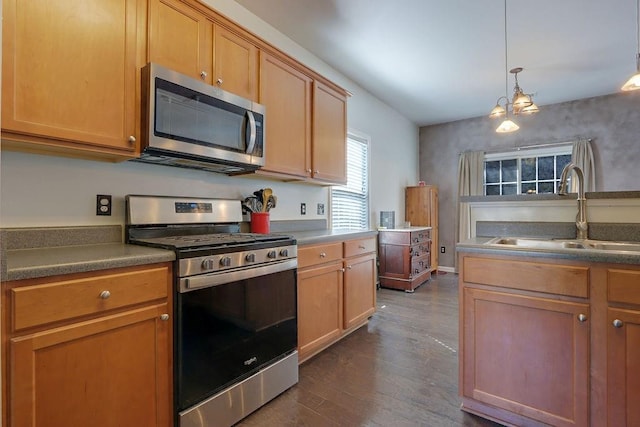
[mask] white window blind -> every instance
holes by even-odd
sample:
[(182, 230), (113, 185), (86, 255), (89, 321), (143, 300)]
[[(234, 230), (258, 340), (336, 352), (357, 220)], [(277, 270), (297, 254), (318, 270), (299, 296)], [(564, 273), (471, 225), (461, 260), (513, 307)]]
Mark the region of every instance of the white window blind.
[(343, 186), (333, 186), (331, 192), (331, 221), (333, 229), (364, 229), (369, 228), (368, 197), (369, 141), (368, 137), (361, 137), (349, 134), (347, 140), (347, 184)]

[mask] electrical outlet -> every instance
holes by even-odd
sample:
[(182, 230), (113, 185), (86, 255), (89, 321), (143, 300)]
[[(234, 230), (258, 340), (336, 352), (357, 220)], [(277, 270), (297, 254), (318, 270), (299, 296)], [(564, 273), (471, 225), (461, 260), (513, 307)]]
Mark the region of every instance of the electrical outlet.
[(300, 208), (300, 214), (302, 215), (306, 215), (306, 203), (301, 203)]
[(445, 246), (441, 246), (440, 248), (440, 252), (443, 253), (445, 253)]
[(317, 214), (320, 215), (324, 215), (324, 204), (322, 203), (318, 203), (317, 206)]
[(112, 209), (112, 195), (96, 195), (96, 215), (103, 216), (110, 216)]

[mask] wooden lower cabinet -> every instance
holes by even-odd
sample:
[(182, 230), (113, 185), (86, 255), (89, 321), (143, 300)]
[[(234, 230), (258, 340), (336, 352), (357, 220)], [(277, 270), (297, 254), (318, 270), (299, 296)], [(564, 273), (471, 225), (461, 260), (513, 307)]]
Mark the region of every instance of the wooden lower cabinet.
[[(59, 276), (52, 280), (35, 280), (7, 283), (3, 298), (6, 339), (4, 343), (5, 381), (5, 414), (8, 426), (92, 426), (105, 427), (128, 426), (172, 426), (172, 323), (170, 319), (171, 265), (163, 264), (69, 276)], [(17, 294), (37, 305), (40, 297), (53, 289), (62, 291), (60, 305), (64, 306), (65, 301), (74, 301), (74, 306), (93, 307), (92, 313), (79, 316), (71, 310), (66, 318), (51, 309), (52, 317), (31, 323), (29, 328), (16, 331), (16, 321), (22, 314), (16, 308)], [(40, 301), (43, 310), (57, 305), (58, 300)], [(108, 304), (117, 305), (127, 299), (130, 305), (111, 309)], [(98, 292), (85, 292), (96, 283), (100, 284)], [(119, 289), (119, 283), (127, 283), (128, 289)], [(136, 301), (130, 300), (130, 295), (136, 295)], [(39, 310), (33, 304), (30, 310)]]
[(375, 312), (376, 302), (375, 286), (376, 282), (376, 257), (375, 253), (376, 243), (375, 237), (314, 245), (300, 245), (298, 252), (298, 342), (299, 359), (301, 363), (329, 346), (361, 326), (367, 323), (369, 317)]
[(350, 259), (344, 262), (345, 269), (344, 278), (344, 329), (348, 329), (354, 326), (360, 325), (370, 317), (375, 312), (376, 300), (375, 278), (376, 272), (376, 259), (375, 254), (367, 255)]
[(640, 367), (640, 268), (629, 269), (617, 267), (606, 268), (607, 288), (607, 307), (606, 330), (607, 346), (607, 386), (608, 394), (606, 411), (608, 415), (608, 426), (640, 426)]
[(464, 410), (510, 425), (597, 426), (640, 426), (640, 332), (640, 267), (629, 264), (612, 264), (547, 258), (543, 257), (530, 258), (461, 252), (459, 284), (460, 294), (460, 392)]
[(342, 330), (343, 316), (342, 304), (343, 278), (342, 261), (305, 270), (298, 273), (298, 343), (299, 357), (301, 361), (333, 342), (340, 336)]
[(463, 297), (464, 323), (462, 369), (463, 374), (461, 383), (463, 396), (544, 423), (556, 426), (587, 426), (588, 412), (589, 360), (589, 325), (578, 320), (579, 315), (589, 316), (589, 304), (552, 300), (547, 298), (516, 295), (507, 293), (465, 288)]

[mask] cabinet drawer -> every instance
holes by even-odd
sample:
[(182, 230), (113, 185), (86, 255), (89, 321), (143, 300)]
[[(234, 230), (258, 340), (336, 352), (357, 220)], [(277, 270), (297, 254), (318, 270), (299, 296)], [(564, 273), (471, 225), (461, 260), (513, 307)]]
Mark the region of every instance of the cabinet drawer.
[(432, 230), (426, 229), (425, 230), (413, 231), (410, 236), (411, 242), (410, 242), (413, 246), (413, 244), (417, 244), (427, 242), (430, 240), (430, 231)]
[(425, 256), (430, 254), (430, 242), (425, 242), (420, 244), (412, 246), (410, 249), (410, 256), (413, 258)]
[(12, 318), (12, 327), (14, 331), (49, 323), (97, 313), (117, 308), (159, 299), (167, 298), (170, 285), (170, 277), (169, 266), (136, 271), (112, 274), (105, 274), (86, 278), (64, 281), (60, 281), (38, 285), (13, 288), (10, 293)]
[(608, 287), (607, 291), (608, 297), (608, 301), (615, 302), (640, 305), (640, 271), (609, 269), (607, 272), (607, 279)]
[(416, 277), (420, 275), (430, 268), (430, 256), (424, 256), (419, 258), (412, 258), (410, 276), (411, 278)]
[(349, 240), (344, 242), (344, 256), (345, 258), (359, 255), (376, 251), (376, 238), (366, 238), (362, 239)]
[(379, 239), (381, 244), (413, 245), (430, 241), (431, 229), (429, 228), (419, 228), (419, 229), (410, 231), (407, 229), (406, 231), (392, 230), (383, 230), (379, 231)]
[(326, 263), (328, 262), (342, 259), (342, 242), (336, 242), (336, 243), (307, 246), (302, 246), (298, 248), (298, 267), (303, 268), (308, 266)]
[(585, 266), (578, 266), (518, 261), (503, 259), (497, 259), (469, 256), (464, 256), (462, 278), (464, 282), (498, 286), (517, 289), (586, 298), (588, 294), (588, 286), (589, 268)]

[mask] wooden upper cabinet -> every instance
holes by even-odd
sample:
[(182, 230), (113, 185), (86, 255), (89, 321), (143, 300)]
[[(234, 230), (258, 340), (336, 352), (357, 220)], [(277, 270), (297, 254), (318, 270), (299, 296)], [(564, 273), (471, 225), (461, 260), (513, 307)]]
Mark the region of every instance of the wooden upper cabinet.
[(2, 124), (3, 138), (12, 142), (3, 146), (42, 152), (63, 151), (93, 157), (127, 158), (133, 156), (138, 130), (136, 85), (139, 74), (136, 57), (144, 44), (144, 35), (137, 32), (146, 22), (146, 0), (75, 0), (40, 2), (5, 0), (3, 6), (2, 93)]
[(199, 78), (211, 85), (212, 79), (213, 23), (203, 14), (178, 0), (149, 0), (149, 43), (148, 60), (194, 78)]
[(266, 106), (266, 129), (265, 148), (266, 156), (264, 170), (270, 172), (280, 173), (305, 178), (311, 176), (311, 107), (312, 79), (308, 76), (276, 57), (261, 51), (260, 62), (260, 103)]
[(247, 40), (221, 26), (215, 26), (214, 33), (214, 83), (224, 90), (254, 101), (258, 101), (258, 48)]
[(315, 81), (313, 96), (313, 121), (312, 154), (313, 178), (332, 183), (346, 183), (346, 96), (320, 82)]
[(246, 39), (222, 26), (215, 24), (215, 14), (207, 15), (179, 0), (151, 0), (149, 6), (149, 49), (148, 60), (189, 76), (220, 87), (224, 90), (254, 101), (258, 99), (258, 48)]

